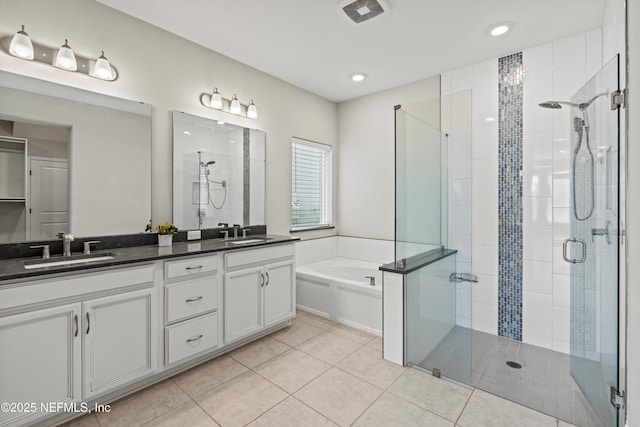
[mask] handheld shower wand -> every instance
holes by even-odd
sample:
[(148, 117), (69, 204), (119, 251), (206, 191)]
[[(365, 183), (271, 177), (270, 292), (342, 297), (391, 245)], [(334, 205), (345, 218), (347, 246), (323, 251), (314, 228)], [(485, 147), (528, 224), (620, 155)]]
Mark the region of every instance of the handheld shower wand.
[[(580, 103), (576, 103), (565, 101), (547, 101), (539, 104), (540, 107), (551, 109), (561, 109), (562, 105), (566, 105), (577, 108), (582, 112), (582, 118), (578, 117), (574, 117), (573, 122), (573, 126), (577, 136), (577, 142), (576, 147), (573, 153), (571, 170), (572, 180), (573, 211), (575, 218), (579, 221), (587, 220), (593, 213), (595, 206), (594, 157), (589, 142), (589, 135), (590, 123), (587, 108), (598, 98), (608, 94), (605, 92), (596, 95), (586, 102)], [(576, 168), (577, 158), (580, 152), (582, 145), (583, 137), (586, 137), (586, 146), (590, 164), (590, 173), (591, 203), (587, 213), (584, 217), (578, 214), (578, 210), (576, 196)]]

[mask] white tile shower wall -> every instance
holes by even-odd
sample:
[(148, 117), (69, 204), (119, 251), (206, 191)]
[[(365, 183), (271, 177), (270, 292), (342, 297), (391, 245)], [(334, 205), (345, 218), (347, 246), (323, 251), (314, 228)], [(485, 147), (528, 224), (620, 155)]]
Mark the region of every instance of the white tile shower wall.
[(562, 241), (568, 237), (568, 229), (570, 198), (570, 118), (568, 109), (552, 110), (540, 108), (539, 103), (548, 100), (568, 100), (600, 66), (602, 59), (602, 37), (600, 30), (574, 36), (523, 51), (524, 70), (523, 171), (523, 268), (523, 341), (562, 352), (569, 352), (569, 270), (562, 257)]
[[(472, 273), (472, 204), (473, 186), (472, 175), (473, 162), (472, 129), (472, 93), (474, 77), (474, 67), (467, 67), (462, 69), (443, 74), (441, 78), (441, 127), (442, 131), (449, 134), (449, 186), (450, 190), (448, 231), (449, 235), (449, 247), (458, 250), (456, 266), (457, 272)], [(467, 327), (472, 327), (472, 296), (471, 285), (461, 282), (457, 285), (456, 314), (456, 324)]]
[[(562, 242), (568, 235), (570, 197), (569, 114), (568, 109), (550, 110), (539, 108), (538, 103), (548, 100), (567, 100), (602, 66), (602, 31), (596, 30), (523, 51), (524, 75), (523, 170), (523, 338), (526, 342), (568, 353), (569, 268), (562, 258)], [(458, 324), (472, 317), (474, 329), (497, 334), (498, 310), (497, 300), (498, 218), (498, 67), (497, 58), (461, 69), (441, 74), (441, 129), (451, 135), (450, 155), (449, 246), (460, 250), (457, 265), (458, 272), (473, 272), (479, 276), (480, 282), (473, 286), (473, 293), (458, 289)], [(457, 139), (466, 132), (460, 126), (470, 118), (459, 101), (468, 94), (471, 89), (471, 166), (468, 153), (469, 141)], [(472, 299), (472, 315), (463, 311), (468, 296)], [(465, 255), (471, 228), (471, 258)], [(471, 196), (469, 200), (469, 179)]]

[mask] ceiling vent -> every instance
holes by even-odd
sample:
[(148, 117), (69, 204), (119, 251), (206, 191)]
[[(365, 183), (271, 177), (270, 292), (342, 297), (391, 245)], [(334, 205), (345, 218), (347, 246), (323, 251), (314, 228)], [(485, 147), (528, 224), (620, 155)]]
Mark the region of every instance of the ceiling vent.
[(340, 11), (341, 15), (345, 16), (349, 21), (356, 24), (360, 24), (390, 11), (389, 4), (384, 0), (344, 0), (339, 2), (337, 6)]

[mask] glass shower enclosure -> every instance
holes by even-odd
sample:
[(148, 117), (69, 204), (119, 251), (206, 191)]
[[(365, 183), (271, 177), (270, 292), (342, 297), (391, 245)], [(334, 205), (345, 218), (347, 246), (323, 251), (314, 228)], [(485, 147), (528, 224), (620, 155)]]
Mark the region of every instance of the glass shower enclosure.
[(447, 247), (447, 136), (405, 110), (400, 106), (396, 106), (395, 115), (396, 149), (395, 181), (396, 185), (395, 216), (395, 261), (401, 263), (413, 257), (435, 249)]
[(448, 172), (447, 168), (448, 136), (435, 129), (400, 106), (395, 107), (395, 180), (396, 184), (395, 217), (395, 265), (404, 275), (404, 293), (405, 363), (443, 377), (465, 384), (471, 384), (472, 350), (471, 330), (457, 323), (459, 310), (471, 312), (471, 301), (458, 298), (459, 286), (465, 286), (453, 280), (456, 270), (455, 251), (448, 250)]
[(620, 133), (620, 111), (611, 100), (619, 90), (619, 59), (617, 55), (572, 97), (572, 116), (571, 152), (573, 157), (571, 187), (572, 199), (570, 219), (570, 237), (564, 243), (564, 259), (570, 263), (570, 366), (571, 374), (604, 425), (610, 427), (618, 426), (619, 408), (616, 396), (619, 389), (619, 239)]

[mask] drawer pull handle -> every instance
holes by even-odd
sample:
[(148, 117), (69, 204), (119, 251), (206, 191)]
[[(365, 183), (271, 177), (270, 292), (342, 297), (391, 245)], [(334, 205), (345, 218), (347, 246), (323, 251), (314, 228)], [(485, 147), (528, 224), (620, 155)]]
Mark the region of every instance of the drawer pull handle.
[(189, 267), (185, 267), (185, 270), (189, 271), (202, 269), (204, 267), (201, 265), (197, 266)]
[(78, 314), (74, 315), (74, 319), (75, 327), (74, 337), (77, 337), (78, 335), (79, 330), (78, 319)]
[(200, 297), (186, 299), (185, 301), (186, 303), (190, 303), (199, 301), (203, 299), (203, 296), (198, 296)]
[(89, 334), (90, 328), (90, 319), (88, 311), (86, 314), (87, 325), (86, 334)]
[(264, 273), (266, 274), (266, 281), (265, 286), (268, 286), (270, 281), (269, 273), (268, 272)]
[(191, 343), (199, 340), (203, 338), (203, 334), (200, 334), (200, 335), (194, 338), (190, 338), (186, 340), (187, 343)]
[(260, 273), (261, 282), (260, 286), (263, 287), (265, 283), (265, 278), (263, 273)]

